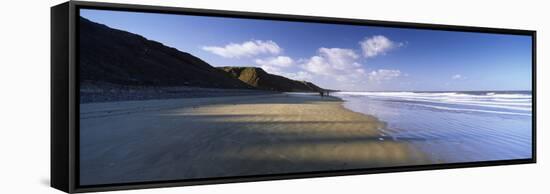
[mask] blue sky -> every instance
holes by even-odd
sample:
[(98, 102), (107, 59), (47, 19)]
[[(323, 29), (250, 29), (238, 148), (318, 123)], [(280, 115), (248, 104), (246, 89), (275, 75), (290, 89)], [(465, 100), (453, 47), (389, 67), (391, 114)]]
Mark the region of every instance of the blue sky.
[(324, 88), (359, 91), (432, 91), (491, 90), (531, 90), (531, 38), (526, 36), (410, 29), (294, 22), (161, 14), (82, 9), (81, 16), (110, 27), (135, 33), (196, 56), (215, 66), (252, 66), (261, 67), (268, 72), (285, 76), (290, 78), (310, 81)]

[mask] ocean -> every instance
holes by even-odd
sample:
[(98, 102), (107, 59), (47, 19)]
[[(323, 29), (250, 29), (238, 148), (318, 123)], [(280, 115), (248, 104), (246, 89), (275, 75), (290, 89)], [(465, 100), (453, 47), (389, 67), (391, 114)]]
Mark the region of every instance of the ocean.
[(482, 161), (532, 158), (532, 95), (530, 91), (470, 91), (468, 92), (336, 92), (332, 94), (345, 100), (344, 106), (353, 111), (374, 116), (387, 124), (386, 129), (381, 129), (383, 135), (396, 140), (407, 141), (425, 153), (437, 163), (473, 162)]

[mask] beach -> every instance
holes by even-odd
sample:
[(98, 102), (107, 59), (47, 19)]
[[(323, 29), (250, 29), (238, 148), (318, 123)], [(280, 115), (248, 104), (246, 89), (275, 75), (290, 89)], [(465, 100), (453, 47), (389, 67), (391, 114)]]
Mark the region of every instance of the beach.
[(260, 95), (170, 99), (90, 103), (80, 104), (80, 185), (98, 184), (190, 179), (204, 178), (340, 170), (422, 164), (428, 164), (433, 161), (408, 141), (392, 138), (384, 132), (386, 124), (374, 117), (349, 110), (344, 107), (342, 99), (335, 97), (321, 97), (317, 95), (291, 94), (280, 93)]

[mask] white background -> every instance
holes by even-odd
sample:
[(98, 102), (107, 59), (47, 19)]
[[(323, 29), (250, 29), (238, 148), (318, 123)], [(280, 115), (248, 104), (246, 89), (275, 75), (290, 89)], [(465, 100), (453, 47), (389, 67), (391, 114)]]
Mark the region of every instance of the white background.
[[(184, 7), (245, 11), (368, 19), (507, 28), (538, 30), (538, 93), (538, 164), (411, 172), (323, 178), (275, 181), (184, 187), (111, 192), (109, 193), (237, 193), (241, 194), (252, 193), (387, 193), (411, 192), (416, 193), (536, 193), (549, 192), (550, 166), (546, 149), (550, 140), (548, 129), (550, 91), (545, 84), (550, 82), (548, 62), (550, 49), (550, 21), (549, 6), (542, 0), (505, 1), (455, 0), (451, 1), (431, 0), (418, 0), (408, 1), (386, 0), (369, 1), (363, 0), (317, 0), (313, 1), (285, 0), (232, 0), (228, 1), (198, 0), (111, 0), (106, 2), (132, 3)], [(33, 0), (2, 0), (0, 23), (0, 167), (0, 193), (26, 193), (33, 194), (62, 193), (49, 187), (49, 159), (50, 71), (50, 7), (64, 1), (60, 0)]]

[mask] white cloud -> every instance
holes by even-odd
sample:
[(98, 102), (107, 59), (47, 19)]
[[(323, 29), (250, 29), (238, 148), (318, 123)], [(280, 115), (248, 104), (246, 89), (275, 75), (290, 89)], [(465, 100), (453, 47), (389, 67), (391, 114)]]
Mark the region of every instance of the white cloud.
[(380, 70), (373, 71), (369, 73), (369, 80), (379, 82), (396, 78), (402, 75), (401, 71), (399, 70), (382, 69), (378, 69)]
[(279, 56), (275, 57), (270, 57), (263, 59), (257, 59), (253, 61), (264, 70), (269, 73), (286, 77), (291, 79), (298, 80), (309, 80), (313, 79), (313, 75), (311, 73), (304, 71), (296, 71), (295, 66), (294, 67), (295, 61), (291, 57), (285, 56)]
[(255, 62), (256, 64), (264, 66), (272, 66), (283, 67), (287, 67), (291, 66), (294, 62), (295, 61), (291, 58), (287, 56), (278, 56), (276, 57), (271, 57), (264, 59), (256, 59)]
[(355, 82), (359, 80), (366, 75), (365, 71), (357, 61), (359, 57), (354, 51), (350, 49), (336, 48), (319, 48), (317, 55), (305, 60), (303, 64), (302, 63), (302, 68), (308, 72), (312, 73), (313, 75), (329, 77), (341, 82)]
[(451, 79), (456, 80), (465, 79), (465, 77), (460, 74), (456, 74), (452, 76)]
[[(354, 50), (342, 48), (325, 48), (323, 47), (318, 49), (317, 55), (304, 59), (297, 60), (287, 59), (283, 56), (255, 60), (256, 64), (261, 65), (262, 68), (268, 72), (297, 80), (308, 80), (322, 87), (329, 88), (352, 89), (363, 89), (366, 87), (375, 87), (384, 81), (388, 81), (406, 75), (399, 70), (395, 69), (380, 69), (368, 72), (363, 65), (359, 63), (360, 57)], [(369, 85), (370, 82), (375, 85)]]
[(262, 65), (258, 67), (262, 68), (265, 71), (272, 74), (276, 74), (281, 75), (283, 70), (279, 67), (266, 65)]
[(299, 71), (295, 73), (285, 72), (274, 73), (291, 79), (303, 81), (304, 80), (308, 81), (313, 79), (313, 75), (310, 73), (303, 71)]
[(377, 35), (369, 38), (365, 38), (363, 41), (359, 42), (363, 52), (363, 55), (368, 58), (374, 57), (379, 55), (383, 55), (390, 50), (399, 47), (403, 45), (402, 43), (397, 43), (392, 41), (386, 37), (381, 35)]
[(202, 47), (203, 50), (208, 51), (214, 54), (227, 58), (232, 58), (249, 57), (261, 54), (278, 54), (282, 52), (282, 48), (279, 47), (278, 44), (273, 41), (269, 40), (265, 41), (259, 40), (250, 40), (252, 41), (247, 41), (240, 44), (235, 43), (231, 43), (222, 47), (218, 46), (206, 46)]
[(262, 68), (269, 73), (283, 76), (291, 79), (311, 81), (316, 84), (328, 88), (343, 88), (347, 89), (354, 88), (364, 89), (365, 87), (369, 87), (369, 83), (374, 83), (370, 86), (381, 86), (378, 83), (407, 75), (396, 69), (379, 69), (368, 72), (360, 62), (362, 54), (366, 58), (370, 58), (385, 54), (391, 50), (405, 45), (403, 43), (395, 42), (382, 35), (367, 37), (362, 41), (359, 42), (362, 50), (356, 50), (344, 48), (328, 48), (322, 47), (317, 50), (317, 54), (308, 58), (304, 58), (295, 60), (288, 56), (280, 55), (284, 50), (272, 40), (252, 40), (240, 43), (231, 43), (224, 46), (205, 46), (201, 49), (226, 58), (240, 58), (249, 57), (253, 59), (251, 65)]
[(269, 73), (274, 74), (282, 75), (285, 74), (285, 70), (289, 69), (294, 64), (294, 60), (291, 58), (287, 56), (278, 56), (276, 57), (270, 57), (263, 59), (258, 59), (254, 60), (255, 63), (264, 70)]

